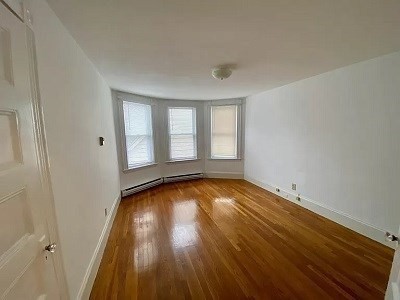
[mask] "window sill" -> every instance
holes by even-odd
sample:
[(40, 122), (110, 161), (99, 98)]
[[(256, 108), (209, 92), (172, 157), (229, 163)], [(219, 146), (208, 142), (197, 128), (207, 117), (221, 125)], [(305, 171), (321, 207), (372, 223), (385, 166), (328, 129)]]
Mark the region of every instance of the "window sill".
[(141, 169), (150, 167), (158, 165), (157, 163), (150, 163), (148, 164), (140, 165), (133, 167), (125, 169), (123, 169), (123, 172), (126, 173), (133, 172)]
[(171, 160), (164, 162), (167, 164), (179, 163), (192, 162), (200, 161), (202, 159), (200, 158), (196, 158), (192, 159), (183, 159)]
[(208, 158), (208, 160), (215, 161), (240, 161), (243, 159), (239, 157), (237, 158), (210, 158), (212, 157)]

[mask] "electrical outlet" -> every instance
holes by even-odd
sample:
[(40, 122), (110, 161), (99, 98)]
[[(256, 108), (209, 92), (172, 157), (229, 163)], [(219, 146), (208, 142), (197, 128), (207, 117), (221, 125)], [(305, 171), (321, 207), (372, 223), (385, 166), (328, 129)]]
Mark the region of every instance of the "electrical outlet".
[(105, 211), (105, 216), (109, 215), (108, 214), (108, 211), (106, 207), (104, 211)]
[(296, 199), (297, 201), (301, 201), (301, 200), (300, 196), (297, 196)]
[(297, 184), (296, 183), (292, 183), (292, 190), (294, 190), (294, 192), (297, 188)]
[(276, 191), (276, 192), (280, 192), (280, 190), (277, 186)]

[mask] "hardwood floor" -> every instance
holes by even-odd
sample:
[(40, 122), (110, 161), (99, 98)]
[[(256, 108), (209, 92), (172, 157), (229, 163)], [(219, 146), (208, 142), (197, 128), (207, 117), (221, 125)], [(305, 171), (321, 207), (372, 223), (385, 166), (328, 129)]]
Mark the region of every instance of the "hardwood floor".
[(214, 298), (227, 299), (383, 299), (394, 251), (360, 235), (243, 180), (202, 179), (194, 181), (166, 184), (123, 199), (120, 204), (90, 298), (95, 299), (210, 299)]

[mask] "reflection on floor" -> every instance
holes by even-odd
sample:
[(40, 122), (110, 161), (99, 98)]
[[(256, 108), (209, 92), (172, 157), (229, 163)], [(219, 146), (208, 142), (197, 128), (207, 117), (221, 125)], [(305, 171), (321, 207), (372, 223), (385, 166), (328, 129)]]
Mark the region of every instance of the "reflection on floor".
[(92, 292), (91, 299), (179, 299), (199, 298), (242, 299), (248, 298), (265, 299), (295, 298), (300, 299), (351, 299), (355, 298), (370, 299), (382, 299), (385, 291), (393, 255), (392, 250), (270, 193), (243, 180), (204, 179), (195, 181), (166, 184), (123, 199), (118, 211)]

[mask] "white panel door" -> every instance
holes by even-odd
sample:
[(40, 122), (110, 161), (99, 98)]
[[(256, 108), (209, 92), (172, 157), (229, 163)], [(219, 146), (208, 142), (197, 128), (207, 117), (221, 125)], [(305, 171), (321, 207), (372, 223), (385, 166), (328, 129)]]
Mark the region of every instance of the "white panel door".
[(400, 251), (399, 242), (398, 238), (400, 237), (400, 227), (399, 229), (399, 234), (396, 241), (397, 245), (397, 246), (394, 257), (390, 276), (386, 293), (385, 298), (387, 300), (400, 300)]
[(0, 3), (0, 299), (59, 299), (59, 292), (51, 252), (43, 250), (50, 242), (44, 204), (44, 193), (42, 188), (34, 130), (32, 104), (30, 97), (29, 74), (29, 60), (26, 42), (26, 27), (21, 21)]

